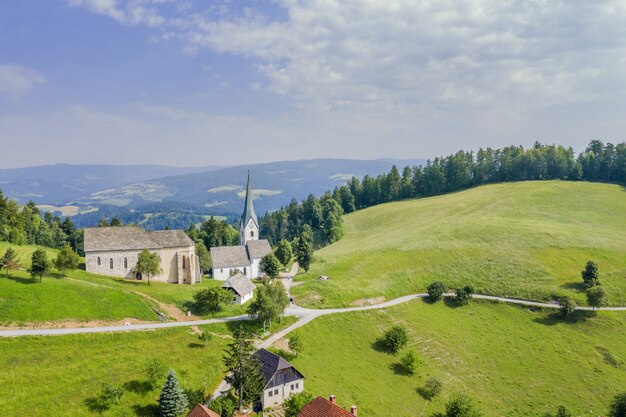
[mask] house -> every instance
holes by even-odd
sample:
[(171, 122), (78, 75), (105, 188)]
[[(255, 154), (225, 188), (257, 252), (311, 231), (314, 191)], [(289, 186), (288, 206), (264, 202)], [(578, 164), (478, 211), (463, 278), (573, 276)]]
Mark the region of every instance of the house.
[(263, 393), (260, 399), (263, 409), (282, 405), (284, 401), (294, 394), (302, 392), (304, 388), (304, 377), (296, 368), (283, 358), (275, 354), (264, 349), (261, 349), (254, 353), (254, 357), (261, 363), (261, 372), (265, 381), (265, 385)]
[(208, 408), (202, 404), (197, 404), (190, 412), (187, 416), (188, 417), (221, 417), (221, 416), (212, 410)]
[(268, 240), (263, 239), (259, 239), (259, 232), (260, 228), (257, 216), (254, 210), (253, 201), (251, 190), (250, 174), (248, 173), (247, 185), (245, 198), (244, 209), (240, 222), (240, 240), (241, 244), (237, 246), (230, 246), (214, 247), (210, 248), (210, 252), (212, 260), (212, 271), (214, 279), (224, 280), (237, 273), (241, 273), (250, 279), (257, 278), (261, 275), (260, 268), (260, 262), (263, 257), (271, 252), (271, 247)]
[(237, 273), (236, 275), (229, 277), (222, 285), (221, 287), (233, 292), (233, 303), (236, 304), (243, 305), (248, 301), (253, 298), (253, 294), (256, 287), (246, 276), (241, 273)]
[(137, 226), (123, 226), (119, 227), (93, 227), (84, 229), (84, 244), (86, 271), (97, 274), (140, 280), (146, 278), (135, 271), (139, 253), (145, 249), (160, 255), (162, 273), (149, 278), (159, 281), (182, 284), (193, 284), (200, 280), (201, 276), (198, 259), (195, 252), (195, 243), (181, 230), (147, 231)]
[(336, 397), (332, 394), (328, 400), (322, 397), (318, 397), (305, 405), (303, 407), (297, 416), (300, 417), (357, 417), (357, 407), (352, 405), (350, 412), (349, 412), (336, 405)]

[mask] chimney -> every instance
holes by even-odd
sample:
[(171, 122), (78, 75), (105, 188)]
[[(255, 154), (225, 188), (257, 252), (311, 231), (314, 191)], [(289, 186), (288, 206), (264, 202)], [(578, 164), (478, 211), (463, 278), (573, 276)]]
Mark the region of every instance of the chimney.
[(335, 395), (330, 395), (329, 400), (332, 404), (336, 404), (336, 399)]
[(355, 417), (357, 417), (357, 406), (353, 405), (352, 407), (351, 405), (350, 413)]

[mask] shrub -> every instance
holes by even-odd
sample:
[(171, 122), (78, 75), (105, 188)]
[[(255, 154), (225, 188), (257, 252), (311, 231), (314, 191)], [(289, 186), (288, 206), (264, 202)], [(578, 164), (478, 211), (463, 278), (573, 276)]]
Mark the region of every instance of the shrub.
[(443, 387), (443, 383), (439, 378), (435, 377), (430, 377), (426, 382), (423, 389), (424, 394), (429, 398), (427, 399), (432, 399), (439, 395)]
[(209, 408), (214, 411), (222, 417), (230, 417), (235, 409), (236, 405), (231, 397), (219, 397), (211, 402)]
[(99, 403), (103, 409), (107, 409), (113, 404), (117, 404), (122, 396), (124, 392), (123, 388), (118, 385), (107, 383), (102, 384), (101, 392), (99, 398)]
[(194, 305), (194, 310), (200, 314), (214, 313), (220, 311), (222, 304), (232, 299), (232, 293), (224, 288), (218, 287), (214, 287), (197, 292), (193, 296), (195, 302)]
[(291, 397), (284, 402), (285, 417), (296, 417), (303, 407), (303, 406), (313, 400), (313, 396), (307, 392), (302, 392), (291, 396)]
[(153, 359), (148, 362), (145, 370), (147, 381), (151, 388), (156, 387), (158, 383), (162, 380), (167, 371), (167, 366), (157, 359)]
[(566, 318), (570, 317), (575, 311), (576, 309), (576, 302), (568, 297), (565, 297), (560, 300), (560, 313), (561, 317)]
[(290, 350), (297, 356), (300, 354), (303, 348), (303, 342), (302, 337), (299, 333), (295, 333), (289, 338), (288, 345)]
[(434, 302), (438, 301), (442, 299), (443, 295), (447, 290), (447, 288), (443, 282), (439, 281), (435, 281), (428, 285), (427, 291), (430, 301)]
[(609, 413), (609, 417), (626, 417), (626, 391), (615, 396), (611, 404)]
[(400, 360), (400, 364), (406, 373), (412, 375), (416, 372), (418, 368), (423, 362), (420, 356), (413, 350), (409, 350)]
[(456, 302), (460, 305), (467, 305), (473, 293), (473, 288), (470, 286), (466, 286), (462, 288), (458, 288), (456, 291)]
[(211, 341), (212, 339), (212, 335), (206, 331), (202, 331), (198, 336), (198, 340), (205, 346), (206, 346), (206, 343)]
[(457, 393), (446, 403), (445, 408), (446, 410), (445, 417), (481, 417), (482, 414), (474, 403), (472, 399), (465, 393)]
[(394, 354), (400, 350), (407, 344), (408, 340), (408, 336), (406, 330), (402, 327), (398, 326), (394, 326), (386, 332), (383, 336), (381, 340), (382, 344), (386, 347), (388, 351)]

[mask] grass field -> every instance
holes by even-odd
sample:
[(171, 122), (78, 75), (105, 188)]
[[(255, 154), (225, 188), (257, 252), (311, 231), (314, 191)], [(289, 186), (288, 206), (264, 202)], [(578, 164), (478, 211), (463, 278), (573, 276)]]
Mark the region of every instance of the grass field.
[[(543, 300), (567, 294), (584, 304), (580, 273), (588, 259), (597, 260), (601, 274), (601, 281), (608, 292), (610, 305), (626, 305), (626, 190), (618, 185), (572, 182), (547, 181), (497, 184), (446, 195), (380, 205), (345, 216), (345, 236), (341, 241), (317, 251), (310, 272), (297, 278), (305, 283), (292, 289), (292, 293), (300, 304), (319, 307), (346, 306), (359, 300), (383, 296), (388, 299), (412, 293), (422, 292), (432, 280), (442, 280), (451, 287), (472, 284), (477, 291), (488, 294)], [(321, 274), (330, 276), (330, 281), (316, 281)]]
[[(430, 305), (419, 300), (384, 311), (378, 310), (321, 317), (298, 330), (303, 336), (305, 350), (293, 363), (306, 377), (306, 389), (316, 396), (336, 395), (338, 404), (347, 409), (355, 403), (359, 408), (359, 415), (374, 417), (396, 416), (400, 417), (429, 416), (443, 409), (445, 401), (456, 391), (467, 391), (479, 404), (486, 416), (540, 416), (562, 404), (571, 409), (575, 415), (606, 415), (611, 398), (626, 387), (626, 367), (616, 368), (605, 362), (602, 352), (610, 352), (617, 360), (626, 361), (626, 314), (602, 312), (595, 317), (566, 323), (554, 318), (547, 312), (532, 312), (519, 307), (500, 304), (472, 303), (465, 307), (454, 308), (441, 303)], [(397, 373), (397, 364), (403, 353), (394, 356), (378, 349), (375, 341), (392, 325), (406, 326), (410, 336), (409, 344), (421, 354), (424, 364), (413, 377)], [(430, 376), (437, 376), (445, 383), (441, 395), (432, 402), (425, 401), (418, 390)]]

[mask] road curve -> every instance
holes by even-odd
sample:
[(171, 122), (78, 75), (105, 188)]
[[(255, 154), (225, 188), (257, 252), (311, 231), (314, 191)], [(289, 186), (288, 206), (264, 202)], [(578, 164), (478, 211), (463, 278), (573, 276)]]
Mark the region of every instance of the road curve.
[[(167, 328), (230, 322), (250, 319), (246, 314), (232, 317), (202, 320), (174, 322), (92, 327), (70, 328), (0, 330), (0, 337), (41, 336), (63, 335), (93, 333), (120, 332), (147, 330), (153, 330)], [(407, 302), (416, 299), (429, 297), (426, 293), (403, 296), (386, 302), (372, 305), (357, 307), (322, 309), (311, 309), (300, 307), (289, 307), (285, 312), (285, 316), (295, 316), (301, 318), (298, 322), (278, 332), (263, 342), (261, 347), (269, 346), (279, 339), (293, 330), (300, 327), (318, 317), (325, 315), (386, 308)], [(556, 303), (547, 303), (525, 300), (476, 294), (472, 294), (472, 298), (514, 304), (557, 309), (561, 306)], [(598, 311), (626, 311), (626, 307), (602, 307), (594, 309)], [(577, 307), (576, 310), (592, 311), (592, 307)], [(453, 298), (455, 293), (445, 293), (445, 297)]]

